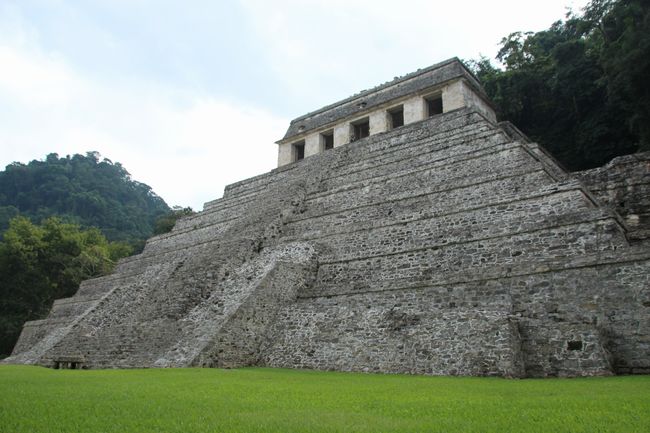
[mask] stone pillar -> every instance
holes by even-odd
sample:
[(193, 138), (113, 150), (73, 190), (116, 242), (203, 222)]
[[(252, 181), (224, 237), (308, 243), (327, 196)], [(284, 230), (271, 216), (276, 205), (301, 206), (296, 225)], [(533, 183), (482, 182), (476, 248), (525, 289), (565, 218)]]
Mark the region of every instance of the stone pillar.
[(444, 113), (467, 106), (466, 105), (462, 80), (458, 80), (448, 85), (444, 88), (442, 92), (443, 106), (443, 113)]
[(372, 135), (383, 132), (387, 131), (389, 129), (388, 120), (388, 113), (384, 110), (379, 110), (374, 112), (370, 113), (369, 120), (370, 135)]
[(335, 148), (349, 143), (350, 139), (350, 124), (347, 122), (335, 126), (334, 131), (334, 146)]
[(283, 143), (279, 144), (278, 155), (278, 167), (289, 164), (293, 162), (293, 148), (291, 143)]
[(311, 156), (322, 152), (323, 148), (319, 133), (309, 134), (305, 139), (305, 157)]
[(465, 106), (474, 107), (489, 120), (496, 124), (497, 120), (496, 114), (494, 110), (484, 99), (480, 97), (472, 87), (465, 81), (461, 81), (462, 88), (464, 96)]
[(423, 120), (426, 116), (425, 109), (425, 103), (424, 99), (420, 96), (415, 96), (406, 100), (403, 105), (404, 113), (404, 123), (405, 125), (419, 121)]

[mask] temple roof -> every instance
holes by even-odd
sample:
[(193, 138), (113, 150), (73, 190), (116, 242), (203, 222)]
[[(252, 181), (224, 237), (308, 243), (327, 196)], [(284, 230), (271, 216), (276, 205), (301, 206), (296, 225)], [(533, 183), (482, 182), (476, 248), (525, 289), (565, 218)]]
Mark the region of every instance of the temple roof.
[(296, 118), (292, 120), (288, 129), (281, 141), (328, 124), (355, 114), (371, 110), (372, 108), (387, 102), (446, 82), (454, 79), (466, 78), (479, 94), (486, 96), (477, 79), (463, 64), (456, 56), (455, 57), (408, 74), (370, 89), (362, 91), (347, 98)]

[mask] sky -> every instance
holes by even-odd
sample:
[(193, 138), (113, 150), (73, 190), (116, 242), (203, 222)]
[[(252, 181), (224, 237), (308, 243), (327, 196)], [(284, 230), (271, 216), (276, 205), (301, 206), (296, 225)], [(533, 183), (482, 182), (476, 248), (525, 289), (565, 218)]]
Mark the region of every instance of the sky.
[(496, 56), (500, 39), (514, 31), (541, 31), (565, 16), (569, 8), (579, 12), (587, 0), (514, 1), (358, 0), (184, 0), (0, 0), (0, 169), (15, 161), (25, 163), (54, 152), (62, 156), (96, 151), (113, 162), (120, 162), (136, 181), (146, 183), (169, 204), (201, 210), (204, 203), (222, 196), (225, 185), (274, 169), (277, 162), (277, 144), (293, 118), (405, 74), (455, 56), (464, 59)]

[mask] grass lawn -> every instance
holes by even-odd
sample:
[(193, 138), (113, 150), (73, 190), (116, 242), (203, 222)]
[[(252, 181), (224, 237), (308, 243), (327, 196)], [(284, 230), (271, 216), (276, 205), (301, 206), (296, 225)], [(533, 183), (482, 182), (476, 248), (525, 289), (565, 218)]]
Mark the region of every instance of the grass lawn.
[(650, 432), (650, 376), (572, 379), (514, 380), (491, 378), (431, 377), (322, 372), (256, 368), (229, 370), (207, 369), (91, 370), (53, 370), (36, 367), (0, 366), (0, 432), (268, 432), (522, 432)]

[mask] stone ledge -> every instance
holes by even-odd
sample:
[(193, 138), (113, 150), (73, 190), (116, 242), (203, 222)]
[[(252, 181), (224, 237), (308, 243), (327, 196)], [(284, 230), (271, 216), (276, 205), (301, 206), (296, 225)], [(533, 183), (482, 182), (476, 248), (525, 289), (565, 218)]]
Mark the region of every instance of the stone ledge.
[(628, 265), (633, 264), (641, 264), (650, 267), (650, 252), (638, 250), (628, 252), (622, 257), (613, 252), (606, 252), (587, 254), (580, 257), (573, 257), (569, 263), (564, 260), (549, 260), (544, 262), (536, 263), (534, 267), (517, 268), (512, 266), (502, 266), (489, 272), (483, 272), (479, 278), (463, 278), (451, 279), (433, 283), (398, 285), (390, 289), (370, 290), (350, 292), (330, 293), (320, 295), (314, 294), (299, 294), (299, 299), (312, 299), (342, 297), (350, 297), (369, 293), (396, 292), (407, 290), (419, 290), (440, 287), (444, 287), (483, 282), (500, 281), (506, 281), (510, 279), (538, 275), (590, 268), (598, 268), (622, 264)]

